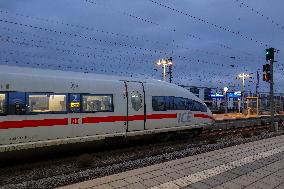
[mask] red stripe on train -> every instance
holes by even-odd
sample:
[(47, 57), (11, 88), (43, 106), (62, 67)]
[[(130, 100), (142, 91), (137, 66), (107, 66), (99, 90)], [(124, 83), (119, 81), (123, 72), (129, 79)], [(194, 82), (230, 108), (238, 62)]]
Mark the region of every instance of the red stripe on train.
[[(106, 117), (88, 117), (82, 118), (82, 122), (83, 124), (94, 123), (111, 122), (123, 121), (127, 121), (127, 116), (110, 116)], [(149, 114), (151, 115), (147, 115), (146, 114), (146, 119), (162, 119), (173, 118), (177, 118), (177, 114)], [(128, 117), (128, 121), (143, 121), (145, 118), (145, 116), (143, 115), (131, 115), (129, 116)]]
[[(30, 120), (10, 121), (4, 121), (0, 122), (0, 129), (19, 128), (30, 127), (51, 126), (64, 126), (68, 125), (68, 118), (64, 118), (60, 119), (52, 119), (34, 120)], [(96, 123), (113, 122), (123, 121), (127, 121), (127, 116), (108, 116), (106, 117), (88, 117), (82, 118), (82, 124)], [(177, 114), (149, 114), (151, 115), (146, 115), (146, 119), (166, 119), (177, 118)], [(145, 115), (130, 115), (132, 116), (128, 116), (128, 121), (136, 121), (140, 120), (141, 121), (145, 119)], [(215, 120), (214, 119), (214, 118), (208, 115), (204, 114), (194, 114), (194, 117), (199, 118), (206, 118)]]
[(0, 129), (18, 128), (31, 127), (48, 126), (64, 126), (68, 125), (68, 118), (63, 118), (59, 119), (52, 119), (34, 120), (29, 120), (11, 121), (4, 121), (0, 122)]
[(215, 119), (211, 116), (204, 114), (194, 114), (194, 117), (199, 118), (211, 119), (213, 120)]
[(125, 121), (126, 121), (126, 116), (110, 116), (106, 117), (88, 117), (82, 118), (82, 124), (90, 123), (94, 123), (109, 122)]
[(173, 118), (177, 118), (177, 114), (150, 114), (152, 115), (147, 115), (147, 119), (158, 119)]

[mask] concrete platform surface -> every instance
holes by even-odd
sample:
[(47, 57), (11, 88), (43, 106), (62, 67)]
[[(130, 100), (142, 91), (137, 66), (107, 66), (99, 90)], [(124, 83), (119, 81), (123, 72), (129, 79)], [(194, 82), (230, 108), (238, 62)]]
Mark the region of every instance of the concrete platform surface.
[(241, 188), (262, 189), (284, 189), (284, 135), (226, 148), (197, 155), (175, 160), (129, 171), (75, 184), (63, 187), (60, 189), (69, 189), (73, 188), (114, 189), (121, 188), (130, 189), (144, 189), (148, 188), (153, 189), (207, 189), (211, 188), (218, 189), (237, 189)]
[[(226, 114), (213, 114), (213, 118), (217, 121), (231, 120), (242, 119), (255, 118), (266, 117), (270, 117), (270, 114), (264, 115), (258, 115), (254, 114), (250, 115), (245, 115), (241, 113), (230, 113)], [(284, 114), (284, 113), (281, 113), (277, 114), (274, 115), (278, 116), (283, 116)]]

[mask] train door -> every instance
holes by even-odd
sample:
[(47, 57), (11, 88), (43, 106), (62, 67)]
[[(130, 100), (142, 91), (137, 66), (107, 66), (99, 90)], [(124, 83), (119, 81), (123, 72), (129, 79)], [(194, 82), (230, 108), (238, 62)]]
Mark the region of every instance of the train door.
[(127, 81), (125, 82), (127, 93), (127, 131), (137, 131), (144, 130), (145, 128), (146, 115), (145, 102), (145, 94), (144, 87), (142, 82), (137, 82)]
[(9, 112), (9, 115), (21, 115), (26, 114), (26, 94), (23, 92), (9, 92), (9, 104), (8, 108)]

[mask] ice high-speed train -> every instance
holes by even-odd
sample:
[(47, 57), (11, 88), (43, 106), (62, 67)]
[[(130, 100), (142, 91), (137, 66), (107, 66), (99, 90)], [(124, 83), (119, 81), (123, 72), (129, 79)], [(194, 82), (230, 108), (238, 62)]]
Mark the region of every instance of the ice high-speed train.
[(155, 80), (145, 80), (104, 75), (39, 69), (18, 67), (0, 66), (0, 153), (51, 146), (96, 141), (114, 137), (135, 137), (143, 135), (162, 133), (195, 129), (202, 129), (210, 126), (213, 121), (212, 114), (203, 102), (187, 90), (176, 85), (161, 81)]

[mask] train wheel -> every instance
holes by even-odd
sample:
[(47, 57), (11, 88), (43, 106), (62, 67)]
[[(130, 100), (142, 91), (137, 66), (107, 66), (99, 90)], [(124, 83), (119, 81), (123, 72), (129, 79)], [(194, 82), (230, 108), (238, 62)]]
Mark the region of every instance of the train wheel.
[(166, 142), (170, 140), (168, 139), (170, 139), (172, 135), (169, 133), (161, 133), (156, 135), (156, 140), (162, 142)]
[(196, 137), (200, 135), (202, 132), (202, 128), (197, 128), (199, 129), (192, 129), (190, 132), (190, 133), (192, 137)]

